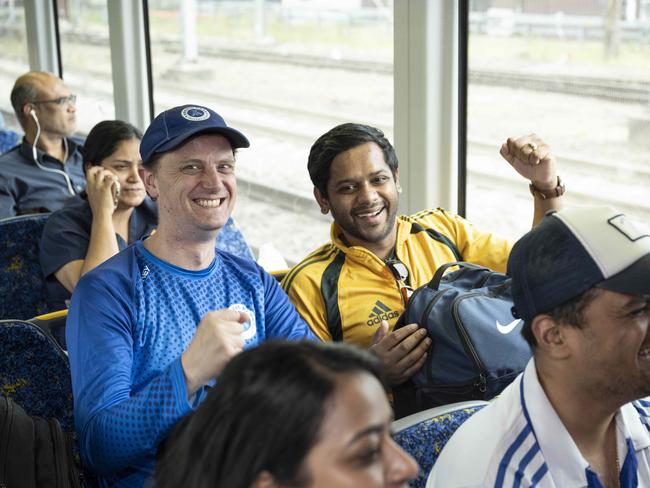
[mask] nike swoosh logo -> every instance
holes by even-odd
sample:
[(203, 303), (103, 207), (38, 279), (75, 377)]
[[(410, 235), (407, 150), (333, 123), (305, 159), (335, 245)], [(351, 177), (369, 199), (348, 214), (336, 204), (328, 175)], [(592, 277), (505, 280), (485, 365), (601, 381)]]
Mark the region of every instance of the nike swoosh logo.
[(522, 319), (516, 319), (510, 323), (506, 325), (501, 324), (497, 319), (496, 322), (496, 327), (499, 332), (504, 335), (509, 333), (518, 325), (521, 320)]

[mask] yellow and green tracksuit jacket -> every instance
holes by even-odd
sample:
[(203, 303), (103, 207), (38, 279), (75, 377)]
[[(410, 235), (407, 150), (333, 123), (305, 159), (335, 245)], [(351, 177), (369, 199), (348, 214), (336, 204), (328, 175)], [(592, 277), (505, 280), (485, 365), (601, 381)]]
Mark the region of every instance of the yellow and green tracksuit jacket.
[[(331, 242), (317, 249), (291, 270), (282, 281), (282, 286), (299, 313), (321, 339), (326, 341), (341, 340), (367, 348), (381, 320), (387, 320), (391, 331), (404, 308), (400, 285), (384, 261), (365, 248), (357, 246), (348, 247), (342, 241), (340, 228), (333, 222), (331, 230)], [(509, 240), (479, 230), (463, 218), (440, 209), (423, 211), (410, 216), (397, 217), (396, 258), (407, 266), (409, 273), (409, 285), (414, 289), (429, 282), (440, 264), (460, 260), (472, 262), (504, 273), (512, 244)]]

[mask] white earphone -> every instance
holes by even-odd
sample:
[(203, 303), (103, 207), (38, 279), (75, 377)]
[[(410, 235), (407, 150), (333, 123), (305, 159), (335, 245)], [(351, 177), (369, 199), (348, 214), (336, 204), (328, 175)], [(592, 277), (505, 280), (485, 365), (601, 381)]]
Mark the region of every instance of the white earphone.
[[(35, 163), (40, 169), (53, 173), (57, 173), (61, 175), (65, 178), (68, 190), (70, 194), (74, 196), (76, 193), (73, 188), (72, 182), (68, 174), (63, 171), (57, 169), (44, 167), (39, 163), (37, 155), (37, 143), (41, 133), (41, 129), (39, 121), (35, 110), (32, 108), (29, 113), (34, 120), (36, 124), (37, 131), (32, 145), (32, 153), (33, 159)], [(64, 137), (63, 141), (65, 146), (66, 157), (63, 159), (67, 159), (67, 141)]]

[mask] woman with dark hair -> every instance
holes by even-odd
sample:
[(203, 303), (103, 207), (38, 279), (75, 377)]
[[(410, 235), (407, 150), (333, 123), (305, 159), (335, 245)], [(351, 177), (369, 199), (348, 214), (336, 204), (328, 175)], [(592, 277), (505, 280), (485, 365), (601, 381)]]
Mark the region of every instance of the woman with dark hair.
[(390, 432), (392, 412), (386, 397), (383, 378), (378, 361), (368, 353), (346, 345), (309, 342), (294, 343), (271, 341), (241, 353), (232, 359), (201, 406), (178, 424), (159, 453), (154, 483), (157, 488), (188, 487), (270, 488), (275, 487), (351, 488), (400, 487), (416, 476), (418, 469), (415, 461), (394, 442)]
[(46, 224), (41, 242), (40, 257), (41, 266), (46, 279), (49, 305), (52, 310), (64, 308), (80, 277), (106, 260), (131, 243), (152, 232), (157, 224), (157, 207), (147, 196), (138, 172), (141, 164), (139, 146), (142, 135), (140, 131), (129, 123), (117, 120), (100, 122), (92, 128), (84, 143), (83, 152), (87, 185), (84, 194), (69, 199), (63, 208), (53, 213)]

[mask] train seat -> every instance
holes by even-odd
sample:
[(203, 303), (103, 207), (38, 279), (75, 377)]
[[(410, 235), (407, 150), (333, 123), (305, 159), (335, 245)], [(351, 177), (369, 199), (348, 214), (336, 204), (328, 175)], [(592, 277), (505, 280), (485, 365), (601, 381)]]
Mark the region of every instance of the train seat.
[(484, 401), (466, 401), (437, 407), (416, 413), (393, 422), (394, 439), (404, 450), (414, 457), (420, 468), (418, 475), (411, 483), (411, 487), (422, 488), (426, 486), (428, 475), (439, 455), (446, 443), (458, 427), (473, 414), (489, 403)]
[(216, 244), (217, 248), (243, 258), (255, 260), (254, 256), (241, 231), (232, 218), (231, 216), (220, 231), (217, 236)]
[(20, 143), (21, 135), (12, 130), (0, 127), (0, 154), (4, 154)]
[(11, 398), (17, 403), (30, 415), (58, 419), (63, 429), (68, 432), (73, 432), (74, 427), (73, 414), (73, 400), (69, 365), (67, 355), (52, 337), (42, 329), (30, 322), (18, 320), (0, 320), (0, 394)]
[(0, 303), (0, 319), (18, 319), (25, 320), (48, 311), (46, 300), (46, 288), (39, 261), (39, 251), (40, 241), (44, 226), (50, 214), (34, 214), (12, 217), (0, 220), (0, 295), (2, 299)]

